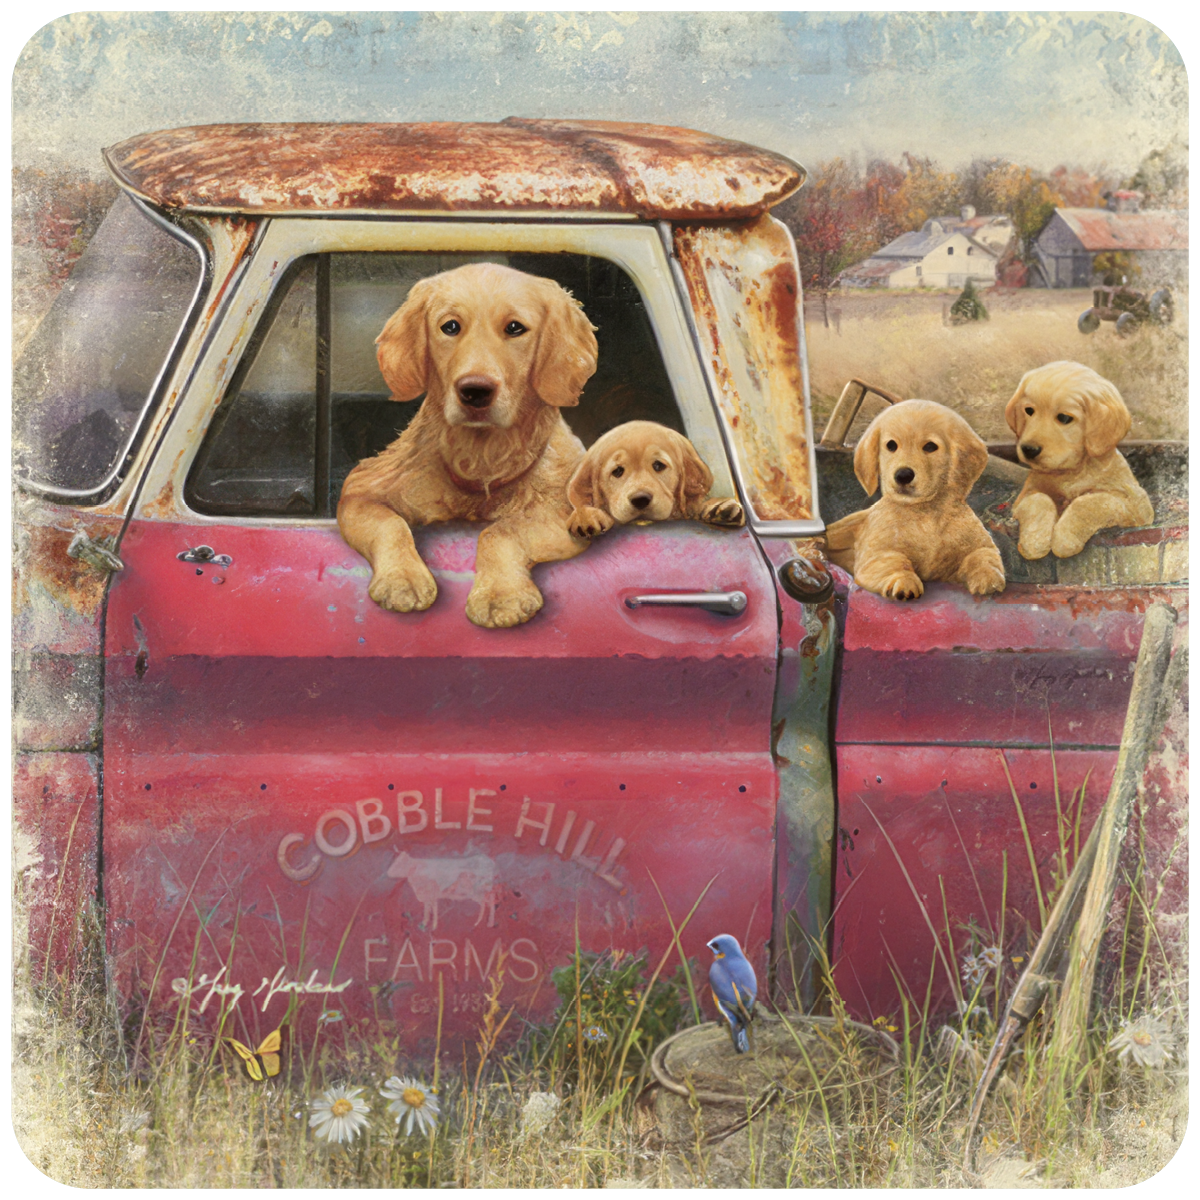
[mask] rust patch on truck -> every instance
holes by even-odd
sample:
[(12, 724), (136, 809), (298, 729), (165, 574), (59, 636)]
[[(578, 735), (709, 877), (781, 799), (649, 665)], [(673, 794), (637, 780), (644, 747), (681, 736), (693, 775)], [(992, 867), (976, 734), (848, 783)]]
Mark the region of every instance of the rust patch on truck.
[(810, 519), (813, 513), (799, 330), (801, 287), (793, 243), (786, 227), (767, 214), (751, 222), (713, 226), (681, 225), (674, 230), (674, 248), (683, 270), (719, 408), (739, 456), (754, 513), (762, 520)]
[(201, 212), (271, 214), (356, 211), (423, 212), (542, 212), (632, 216), (647, 219), (735, 219), (758, 215), (796, 190), (805, 179), (804, 169), (784, 156), (743, 143), (686, 129), (627, 123), (508, 119), (500, 123), (346, 124), (320, 123), (209, 125), (138, 135), (104, 151), (107, 164), (120, 186), (159, 206)]

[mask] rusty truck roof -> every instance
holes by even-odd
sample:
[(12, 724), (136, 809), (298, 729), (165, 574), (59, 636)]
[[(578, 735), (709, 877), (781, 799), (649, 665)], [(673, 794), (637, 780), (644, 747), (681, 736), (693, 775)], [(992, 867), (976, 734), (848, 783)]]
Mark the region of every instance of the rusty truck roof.
[(203, 212), (275, 215), (366, 212), (584, 214), (633, 216), (649, 219), (724, 220), (754, 217), (795, 191), (804, 182), (805, 169), (781, 154), (693, 130), (628, 123), (507, 119), (499, 123), (291, 123), (206, 125), (137, 135), (105, 150), (105, 161), (120, 186), (157, 206)]

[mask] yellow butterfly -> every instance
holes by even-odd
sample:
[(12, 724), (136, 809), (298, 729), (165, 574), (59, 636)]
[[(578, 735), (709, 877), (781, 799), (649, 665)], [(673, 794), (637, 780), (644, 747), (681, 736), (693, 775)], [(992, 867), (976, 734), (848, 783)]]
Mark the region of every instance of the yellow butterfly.
[(228, 1042), (243, 1061), (249, 1075), (255, 1082), (263, 1082), (266, 1077), (272, 1077), (280, 1073), (281, 1065), (280, 1052), (281, 1044), (281, 1029), (276, 1029), (270, 1033), (254, 1051), (236, 1039), (228, 1037), (223, 1040)]

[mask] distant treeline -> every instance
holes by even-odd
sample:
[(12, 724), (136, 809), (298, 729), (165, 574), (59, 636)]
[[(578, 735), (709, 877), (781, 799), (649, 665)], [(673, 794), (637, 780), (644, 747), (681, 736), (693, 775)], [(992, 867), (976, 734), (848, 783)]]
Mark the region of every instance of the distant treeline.
[(1011, 217), (1019, 239), (1012, 252), (1023, 258), (1057, 207), (1102, 207), (1105, 193), (1125, 187), (1143, 192), (1143, 208), (1187, 208), (1187, 152), (1171, 150), (1148, 154), (1134, 175), (1129, 178), (1061, 166), (1045, 174), (1006, 159), (977, 159), (959, 172), (944, 171), (933, 159), (906, 152), (898, 164), (878, 159), (861, 168), (838, 157), (812, 168), (803, 189), (773, 210), (793, 231), (806, 286), (826, 290), (839, 272), (861, 261), (903, 233), (920, 229), (929, 217), (958, 216), (963, 207), (972, 206), (978, 215), (1005, 214)]

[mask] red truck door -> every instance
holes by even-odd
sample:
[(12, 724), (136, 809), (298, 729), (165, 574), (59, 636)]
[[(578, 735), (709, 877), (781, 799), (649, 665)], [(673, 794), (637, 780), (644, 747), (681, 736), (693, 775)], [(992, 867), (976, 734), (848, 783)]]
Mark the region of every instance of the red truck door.
[[(439, 598), (426, 613), (384, 612), (368, 598), (369, 565), (344, 543), (330, 517), (346, 470), (389, 440), (406, 415), (369, 376), (369, 341), (415, 277), (458, 264), (449, 253), (299, 254), (283, 280), (268, 237), (177, 415), (125, 535), (107, 606), (104, 853), (111, 945), (123, 994), (157, 1006), (187, 994), (196, 1010), (226, 1006), (251, 1038), (275, 1027), (297, 996), (309, 1021), (331, 1008), (351, 1019), (381, 1018), (431, 1043), (441, 994), (447, 1035), (475, 1028), (491, 975), (502, 974), (504, 1000), (545, 1015), (556, 1003), (549, 972), (570, 960), (577, 932), (584, 949), (665, 952), (670, 925), (706, 894), (683, 945), (693, 955), (717, 932), (733, 932), (761, 959), (770, 931), (775, 782), (769, 735), (779, 630), (774, 583), (752, 534), (679, 522), (614, 530), (577, 559), (536, 570), (546, 607), (528, 624), (508, 631), (476, 628), (464, 616), (479, 526), (447, 525), (417, 531), (418, 549), (439, 583)], [(711, 411), (676, 403), (685, 331), (677, 311), (651, 294), (637, 255), (662, 255), (652, 230), (619, 264), (596, 257), (511, 254), (510, 265), (548, 275), (555, 262), (600, 329), (602, 367), (575, 417), (586, 440), (629, 416), (649, 416), (685, 429), (727, 482)], [(625, 604), (635, 594), (742, 592), (741, 612)]]

